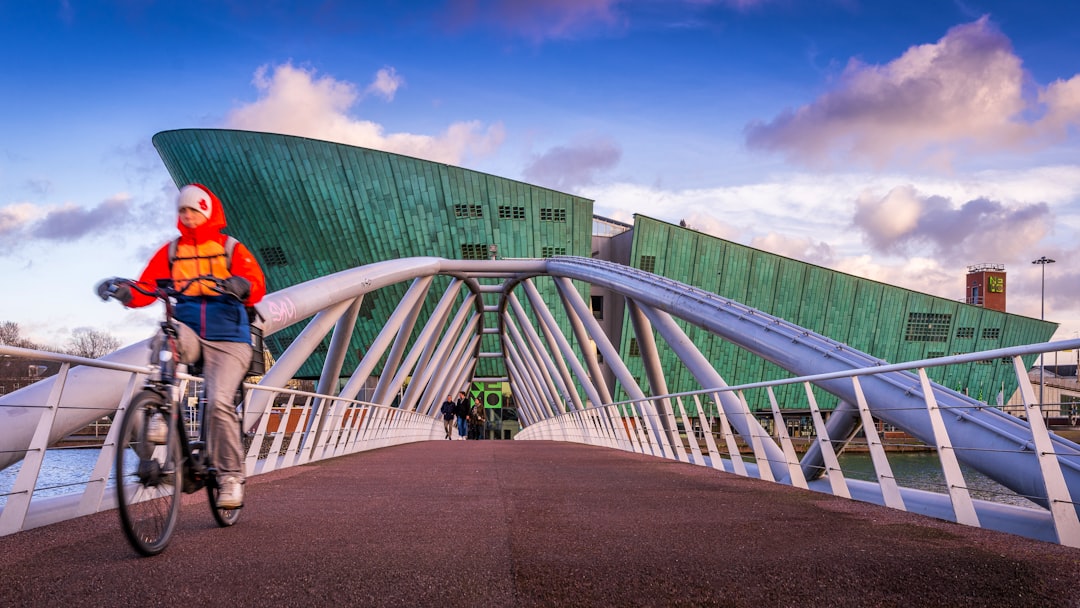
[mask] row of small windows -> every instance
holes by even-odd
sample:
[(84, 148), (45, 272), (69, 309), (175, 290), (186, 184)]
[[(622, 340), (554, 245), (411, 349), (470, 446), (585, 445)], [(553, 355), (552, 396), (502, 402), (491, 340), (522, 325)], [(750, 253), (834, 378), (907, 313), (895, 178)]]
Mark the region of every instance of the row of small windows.
[(567, 222), (567, 214), (565, 209), (547, 208), (540, 208), (540, 221)]
[[(973, 362), (977, 365), (993, 365), (994, 363), (998, 363), (1004, 365), (1012, 365), (1013, 361), (1011, 357), (1005, 356), (1007, 357), (1001, 357), (998, 359), (982, 360)], [(961, 354), (960, 352), (955, 354)]]
[(944, 342), (948, 340), (952, 318), (951, 314), (910, 312), (905, 333), (905, 340), (909, 341), (930, 342)]
[[(490, 258), (496, 250), (496, 245), (470, 243), (461, 244), (461, 257), (465, 260), (485, 260)], [(541, 250), (541, 257), (548, 258), (567, 254), (567, 247), (543, 246)]]
[(483, 217), (483, 208), (481, 205), (471, 204), (457, 204), (453, 206), (456, 218), (479, 218)]
[(502, 220), (522, 220), (526, 219), (525, 207), (519, 206), (498, 206), (498, 218)]
[[(953, 315), (940, 313), (910, 312), (905, 333), (905, 340), (920, 342), (944, 342), (948, 340)], [(1001, 336), (1001, 328), (983, 328), (981, 332), (981, 338), (985, 340), (998, 340)], [(956, 339), (973, 339), (975, 335), (975, 327), (959, 327), (956, 331)]]
[(483, 260), (488, 259), (489, 251), (489, 245), (483, 244), (466, 243), (461, 245), (461, 253), (462, 259), (469, 260)]
[[(480, 218), (484, 217), (482, 204), (454, 204), (455, 218)], [(499, 205), (498, 210), (498, 220), (526, 220), (526, 208), (522, 206), (515, 206)], [(550, 208), (540, 208), (540, 221), (567, 222), (567, 213), (566, 209)]]
[[(1001, 338), (1001, 328), (984, 328), (981, 333), (982, 339), (996, 340)], [(975, 337), (975, 328), (971, 327), (961, 327), (957, 329), (956, 336), (959, 339), (971, 339)]]

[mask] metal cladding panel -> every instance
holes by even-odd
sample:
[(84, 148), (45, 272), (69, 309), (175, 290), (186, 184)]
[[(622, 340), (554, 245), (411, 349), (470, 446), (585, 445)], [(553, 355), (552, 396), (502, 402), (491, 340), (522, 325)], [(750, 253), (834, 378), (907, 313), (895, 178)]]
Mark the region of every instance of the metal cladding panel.
[[(818, 332), (886, 361), (896, 362), (970, 352), (1049, 340), (1057, 324), (981, 308), (834, 271), (751, 248), (644, 216), (636, 215), (632, 249), (633, 266), (641, 267), (641, 256), (656, 256), (656, 272), (736, 300)], [(737, 384), (784, 377), (786, 373), (770, 365), (759, 366), (744, 359), (733, 345), (693, 327), (687, 333), (728, 383)], [(957, 366), (931, 371), (949, 387), (991, 400), (1004, 385), (1007, 396), (1016, 386), (1008, 365), (999, 363)], [(952, 314), (953, 323), (946, 341), (905, 340), (908, 312)], [(662, 359), (669, 386), (672, 392), (699, 388), (679, 363)], [(776, 391), (782, 407), (806, 407), (805, 395), (800, 387)], [(818, 392), (819, 406), (835, 407), (835, 398)], [(958, 338), (957, 327), (973, 327), (972, 338)], [(627, 359), (629, 330), (624, 322), (623, 356)], [(776, 259), (776, 273), (762, 269), (773, 264), (769, 259)], [(719, 268), (720, 277), (701, 269)], [(689, 269), (678, 266), (689, 263)]]
[(839, 273), (833, 273), (828, 304), (825, 312), (826, 316), (823, 334), (837, 341), (849, 344), (854, 312), (856, 305), (855, 296), (859, 281), (856, 277)]
[(906, 314), (908, 291), (886, 286), (883, 292), (880, 307), (877, 314), (877, 330), (874, 342), (875, 349), (871, 354), (889, 362), (903, 361), (900, 352), (906, 321)]
[(875, 352), (878, 335), (879, 316), (885, 289), (883, 284), (870, 281), (856, 281), (855, 292), (852, 296), (853, 311), (847, 344), (859, 350), (869, 353)]
[(779, 297), (785, 297), (785, 285), (779, 282), (779, 275), (780, 257), (761, 251), (751, 250), (750, 271), (747, 294), (745, 303), (762, 311), (776, 306), (775, 300)]
[(798, 319), (800, 309), (806, 299), (803, 292), (806, 284), (804, 278), (810, 266), (797, 261), (785, 258), (780, 258), (780, 264), (777, 293), (772, 308), (772, 314), (787, 320)]
[(826, 312), (829, 305), (829, 297), (833, 272), (820, 267), (810, 266), (806, 274), (803, 295), (804, 300), (796, 324), (826, 336), (825, 329)]
[[(152, 140), (176, 184), (204, 183), (223, 200), (229, 222), (228, 232), (247, 244), (263, 267), (271, 290), (281, 289), (320, 276), (372, 262), (414, 256), (437, 256), (460, 260), (464, 245), (496, 245), (499, 257), (540, 257), (546, 245), (568, 255), (590, 256), (592, 200), (443, 164), (358, 147), (285, 135), (227, 130), (187, 129), (157, 133)], [(353, 344), (369, 344), (408, 286), (403, 284), (367, 296)], [(501, 229), (507, 222), (497, 220), (499, 205), (525, 207), (525, 218), (510, 232)], [(434, 282), (422, 313), (425, 319), (450, 280), (442, 277)], [(540, 203), (567, 210), (564, 222), (540, 222)], [(278, 354), (301, 330), (295, 326), (267, 339)], [(501, 359), (482, 359), (477, 373), (494, 377), (506, 374)], [(458, 217), (454, 205), (480, 205), (483, 217)], [(298, 374), (316, 377), (322, 361), (312, 360)], [(539, 289), (549, 303), (557, 300), (550, 282)], [(346, 369), (357, 364), (359, 347), (353, 347), (346, 360)], [(484, 349), (493, 342), (485, 338)]]

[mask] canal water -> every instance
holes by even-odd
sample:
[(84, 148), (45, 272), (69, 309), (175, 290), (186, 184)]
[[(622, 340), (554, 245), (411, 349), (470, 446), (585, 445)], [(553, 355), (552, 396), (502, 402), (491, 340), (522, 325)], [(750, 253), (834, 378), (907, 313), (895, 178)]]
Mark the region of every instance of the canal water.
[[(34, 496), (51, 496), (82, 491), (100, 453), (100, 448), (60, 448), (47, 450)], [(889, 453), (888, 458), (899, 486), (921, 489), (946, 494), (947, 490), (939, 461), (935, 452), (919, 452)], [(1025, 506), (1034, 506), (1031, 502), (972, 469), (961, 465), (970, 493), (975, 498)], [(840, 456), (841, 469), (847, 478), (869, 481), (877, 481), (870, 455), (866, 453), (846, 453)], [(0, 506), (6, 503), (6, 498), (12, 489), (20, 467), (21, 463), (0, 471)], [(110, 479), (108, 483), (112, 485), (112, 468), (110, 463), (109, 471)]]

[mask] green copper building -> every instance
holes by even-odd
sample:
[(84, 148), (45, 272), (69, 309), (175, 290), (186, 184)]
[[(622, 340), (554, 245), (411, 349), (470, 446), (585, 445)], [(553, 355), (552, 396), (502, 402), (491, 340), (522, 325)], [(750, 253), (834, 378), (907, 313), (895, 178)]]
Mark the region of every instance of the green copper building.
[[(414, 256), (434, 256), (455, 259), (536, 258), (566, 255), (603, 258), (646, 270), (737, 300), (885, 360), (899, 362), (1044, 341), (1052, 337), (1056, 324), (993, 310), (852, 276), (730, 242), (639, 215), (632, 226), (594, 217), (592, 200), (449, 165), (352, 146), (285, 135), (227, 130), (186, 129), (157, 133), (152, 140), (176, 184), (204, 183), (224, 200), (230, 232), (248, 245), (263, 266), (271, 291), (371, 262)], [(787, 376), (786, 372), (694, 327), (688, 334), (731, 385)], [(1008, 397), (1016, 387), (1008, 361), (933, 369), (934, 381), (989, 402), (1001, 391)], [(593, 311), (636, 377), (645, 375), (620, 298), (582, 284), (582, 294), (592, 299)], [(408, 285), (398, 285), (363, 300), (355, 344), (370, 344)], [(660, 352), (671, 392), (699, 388), (671, 353)], [(497, 378), (506, 375), (500, 358), (482, 358), (477, 376)], [(301, 329), (292, 327), (267, 339), (273, 353), (280, 354)], [(552, 283), (537, 282), (543, 296), (552, 303), (557, 297)], [(299, 373), (316, 378), (322, 362), (313, 359)], [(481, 351), (499, 352), (496, 336), (485, 336)], [(362, 351), (348, 354), (345, 367), (357, 365)]]

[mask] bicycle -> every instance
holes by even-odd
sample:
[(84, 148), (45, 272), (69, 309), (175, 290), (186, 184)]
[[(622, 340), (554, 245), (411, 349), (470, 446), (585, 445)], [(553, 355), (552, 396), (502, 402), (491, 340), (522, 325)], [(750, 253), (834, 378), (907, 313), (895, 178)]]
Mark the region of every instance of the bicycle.
[(180, 360), (178, 349), (179, 323), (174, 317), (174, 298), (195, 281), (205, 281), (218, 293), (233, 295), (224, 288), (223, 281), (212, 276), (199, 276), (186, 282), (176, 290), (171, 279), (159, 281), (155, 288), (149, 289), (130, 279), (113, 279), (111, 290), (101, 295), (106, 300), (121, 284), (162, 301), (165, 306), (160, 338), (153, 343), (158, 348), (152, 358), (148, 377), (141, 391), (133, 397), (124, 414), (117, 442), (115, 462), (116, 496), (121, 526), (128, 541), (143, 556), (153, 556), (163, 551), (170, 541), (179, 517), (180, 496), (206, 489), (211, 510), (217, 524), (222, 527), (234, 526), (240, 516), (240, 508), (218, 508), (217, 499), (220, 490), (217, 473), (208, 443), (207, 401), (201, 384), (196, 412), (199, 436), (193, 441), (189, 436), (181, 410), (180, 378), (177, 371)]

